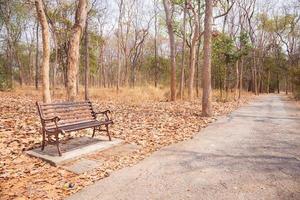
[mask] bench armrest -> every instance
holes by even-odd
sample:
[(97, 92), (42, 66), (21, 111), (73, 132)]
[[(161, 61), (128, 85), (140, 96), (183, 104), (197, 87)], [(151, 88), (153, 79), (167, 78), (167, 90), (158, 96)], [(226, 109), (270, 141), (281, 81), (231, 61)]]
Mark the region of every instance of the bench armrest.
[(42, 118), (43, 121), (48, 122), (46, 121), (51, 122), (57, 122), (61, 119), (57, 116), (50, 118)]
[(98, 112), (93, 112), (93, 113), (95, 116), (101, 114), (105, 115), (106, 119), (106, 120), (110, 120), (109, 115), (108, 117), (108, 113), (112, 113), (111, 112), (110, 110), (104, 110), (106, 111)]

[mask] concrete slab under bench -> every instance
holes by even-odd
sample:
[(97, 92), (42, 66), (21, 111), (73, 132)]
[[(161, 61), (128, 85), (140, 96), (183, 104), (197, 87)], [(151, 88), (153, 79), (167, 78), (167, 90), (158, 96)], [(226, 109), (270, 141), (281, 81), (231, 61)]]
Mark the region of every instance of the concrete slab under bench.
[(124, 141), (119, 139), (113, 138), (110, 142), (107, 137), (97, 136), (97, 138), (85, 137), (81, 137), (72, 139), (67, 141), (66, 143), (62, 143), (61, 146), (62, 156), (58, 155), (57, 147), (54, 145), (47, 145), (43, 152), (40, 147), (26, 152), (28, 155), (36, 157), (46, 161), (55, 166), (60, 165), (76, 158), (82, 157), (82, 156), (99, 151), (105, 150), (117, 145), (124, 143)]

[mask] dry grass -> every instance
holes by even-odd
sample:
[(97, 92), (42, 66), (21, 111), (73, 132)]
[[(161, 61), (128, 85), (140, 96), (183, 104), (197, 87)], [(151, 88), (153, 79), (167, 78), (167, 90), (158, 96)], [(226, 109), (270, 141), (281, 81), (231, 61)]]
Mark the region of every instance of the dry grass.
[[(146, 86), (142, 86), (133, 88), (125, 87), (120, 88), (118, 92), (115, 88), (90, 88), (89, 91), (91, 100), (104, 101), (114, 101), (127, 103), (136, 104), (147, 102), (164, 102), (169, 101), (170, 94), (169, 87), (161, 87), (163, 86), (156, 87), (150, 85)], [(32, 97), (33, 96), (40, 100), (42, 99), (41, 94), (41, 89), (37, 90), (32, 86), (28, 86), (21, 88), (16, 88), (13, 92), (16, 94)], [(53, 101), (66, 99), (66, 89), (61, 87), (51, 91)], [(225, 92), (223, 92), (223, 98), (221, 99), (219, 90), (213, 90), (213, 101), (218, 102), (225, 102)], [(84, 99), (84, 87), (79, 88), (78, 100)], [(200, 89), (198, 96), (195, 89), (194, 93), (195, 95), (194, 100), (201, 100), (202, 94), (202, 89)], [(229, 92), (227, 101), (229, 102), (234, 101), (234, 92)], [(188, 98), (187, 89), (184, 92), (184, 97), (182, 101), (186, 101)], [(252, 94), (245, 91), (243, 91), (242, 96), (249, 96)], [(177, 100), (178, 99), (180, 101), (178, 96)]]

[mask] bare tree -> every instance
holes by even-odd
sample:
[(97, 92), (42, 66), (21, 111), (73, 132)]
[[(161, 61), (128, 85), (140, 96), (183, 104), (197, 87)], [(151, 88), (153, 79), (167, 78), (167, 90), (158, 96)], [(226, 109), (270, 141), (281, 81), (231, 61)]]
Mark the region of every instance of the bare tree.
[(183, 25), (183, 31), (182, 48), (182, 53), (181, 68), (180, 77), (181, 75), (180, 82), (180, 86), (179, 91), (180, 95), (180, 99), (183, 99), (184, 91), (184, 84), (185, 68), (185, 52), (186, 36), (186, 23), (187, 7), (187, 1), (185, 0), (184, 3), (184, 8)]
[(154, 0), (154, 24), (155, 28), (154, 43), (154, 60), (155, 64), (154, 75), (154, 83), (155, 87), (157, 87), (158, 81), (158, 66), (159, 68), (158, 64), (157, 53), (158, 55), (157, 40), (158, 26), (157, 22), (158, 14), (158, 0)]
[(88, 21), (86, 21), (85, 32), (85, 42), (84, 40), (85, 44), (85, 76), (84, 74), (85, 80), (85, 100), (88, 100), (89, 98), (89, 89), (88, 91), (89, 85), (89, 76), (90, 72), (89, 61), (89, 42), (88, 25)]
[(163, 3), (166, 17), (166, 21), (169, 37), (170, 51), (171, 69), (171, 81), (170, 85), (171, 97), (170, 101), (175, 101), (176, 99), (176, 67), (175, 48), (175, 37), (173, 29), (173, 18), (174, 6), (170, 0), (163, 0)]
[(77, 79), (77, 67), (79, 59), (79, 51), (80, 39), (86, 23), (87, 11), (87, 0), (78, 0), (78, 6), (76, 10), (75, 18), (75, 22), (72, 28), (69, 42), (68, 57), (67, 64), (68, 72), (67, 76), (68, 80), (67, 92), (68, 100), (73, 101), (75, 100), (77, 93), (76, 89)]
[[(288, 64), (288, 68), (293, 69), (297, 64), (296, 58), (297, 42), (299, 45), (299, 41), (296, 40), (297, 36), (297, 34), (299, 34), (299, 26), (300, 18), (299, 9), (294, 8), (294, 9), (289, 10), (289, 8), (287, 7), (283, 7), (283, 10), (284, 16), (280, 17), (281, 16), (275, 16), (275, 32), (279, 39), (286, 49), (289, 60)], [(295, 78), (293, 74), (291, 77), (292, 81), (291, 85), (292, 87), (291, 89), (293, 93), (294, 91), (294, 85), (293, 83)], [(288, 86), (287, 74), (285, 74), (286, 90), (286, 94), (288, 93), (288, 89), (287, 84)], [(279, 22), (281, 17), (281, 23)], [(298, 33), (297, 32), (298, 29)]]
[(36, 30), (36, 53), (35, 68), (35, 86), (36, 90), (38, 89), (39, 77), (39, 24), (37, 21)]
[(211, 45), (212, 39), (212, 27), (213, 17), (212, 13), (213, 7), (213, 1), (211, 0), (206, 0), (205, 8), (205, 12), (204, 33), (204, 45), (203, 49), (204, 53), (204, 62), (202, 72), (202, 83), (203, 87), (202, 106), (202, 115), (205, 116), (211, 116), (212, 114), (212, 107), (211, 103), (212, 99), (211, 80), (211, 53), (212, 49)]
[(122, 22), (123, 8), (124, 4), (123, 0), (120, 0), (120, 2), (118, 6), (119, 6), (119, 10), (118, 27), (118, 35), (117, 33), (118, 40), (117, 38), (118, 46), (118, 61), (117, 78), (117, 91), (119, 91), (120, 83), (120, 76), (122, 63), (121, 56), (121, 35), (123, 31), (122, 30)]
[[(193, 21), (192, 36), (190, 46), (190, 73), (188, 83), (188, 94), (189, 100), (193, 99), (194, 95), (194, 89), (193, 91), (195, 73), (196, 55), (196, 48), (198, 45), (200, 33), (199, 24), (200, 23), (199, 20), (198, 13), (196, 9), (196, 6), (193, 6), (190, 2), (189, 6), (189, 10), (192, 11), (193, 15), (194, 23)], [(200, 9), (199, 7), (198, 9)]]
[(43, 100), (44, 102), (49, 103), (51, 102), (50, 90), (49, 71), (50, 48), (49, 35), (49, 27), (46, 16), (42, 0), (35, 0), (35, 4), (39, 22), (40, 22), (42, 30), (43, 50), (43, 55), (42, 68), (41, 66), (42, 72), (42, 84)]
[(150, 20), (147, 28), (139, 30), (135, 27), (134, 35), (134, 39), (133, 46), (130, 50), (130, 54), (131, 66), (131, 86), (133, 87), (135, 86), (136, 78), (136, 73), (137, 63), (139, 59), (141, 56), (144, 43), (146, 38), (148, 34), (149, 24), (150, 26)]

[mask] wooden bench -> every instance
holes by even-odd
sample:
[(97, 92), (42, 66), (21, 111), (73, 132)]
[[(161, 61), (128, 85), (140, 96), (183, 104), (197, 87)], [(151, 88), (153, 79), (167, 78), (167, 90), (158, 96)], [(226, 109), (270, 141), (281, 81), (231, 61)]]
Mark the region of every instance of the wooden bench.
[[(93, 132), (92, 137), (94, 137), (96, 131), (103, 131), (107, 132), (108, 137), (111, 142), (111, 137), (109, 131), (108, 126), (114, 122), (109, 118), (108, 114), (111, 111), (107, 110), (102, 112), (94, 112), (91, 101), (83, 101), (81, 102), (71, 102), (53, 103), (49, 103), (49, 104), (36, 102), (36, 103), (42, 126), (42, 145), (41, 149), (44, 150), (46, 142), (50, 144), (56, 144), (58, 151), (59, 156), (61, 156), (61, 153), (59, 141), (59, 134), (63, 134), (67, 132), (76, 131), (89, 128), (93, 128)], [(101, 114), (104, 116), (104, 120), (97, 120), (97, 115)], [(101, 128), (105, 126), (105, 129)]]

